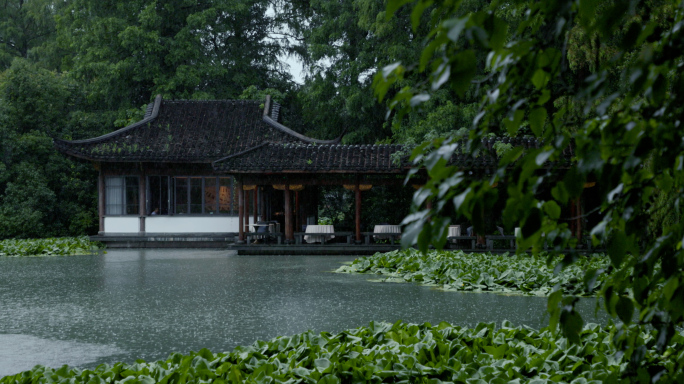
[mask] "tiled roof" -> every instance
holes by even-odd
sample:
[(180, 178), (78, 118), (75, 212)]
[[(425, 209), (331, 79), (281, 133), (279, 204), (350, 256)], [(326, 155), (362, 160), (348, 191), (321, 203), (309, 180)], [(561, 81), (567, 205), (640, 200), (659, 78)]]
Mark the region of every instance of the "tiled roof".
[(392, 155), (402, 150), (404, 146), (396, 145), (314, 145), (268, 143), (263, 144), (242, 152), (214, 162), (213, 166), (216, 171), (229, 172), (368, 172), (397, 173), (405, 171), (407, 164), (406, 158), (400, 159), (400, 164), (395, 164), (392, 159)]
[[(296, 143), (283, 144), (266, 142), (257, 146), (215, 161), (212, 165), (216, 171), (225, 173), (298, 172), (335, 172), (402, 173), (411, 166), (408, 154), (411, 149), (401, 145), (304, 145)], [(475, 170), (479, 173), (492, 173), (498, 167), (499, 157), (495, 154), (494, 143), (499, 142), (529, 149), (535, 149), (541, 146), (540, 142), (534, 139), (521, 138), (483, 139), (484, 151), (477, 156), (463, 153), (457, 150), (451, 158), (449, 164), (467, 170)], [(572, 152), (567, 150), (561, 161), (546, 165), (560, 167), (571, 162)]]
[[(280, 106), (267, 98), (262, 112), (259, 102), (226, 100), (212, 101), (167, 101), (158, 96), (154, 103), (148, 106), (144, 119), (129, 126), (99, 137), (85, 140), (66, 141), (55, 139), (55, 146), (64, 153), (94, 161), (125, 162), (156, 162), (211, 163), (216, 171), (228, 173), (257, 172), (333, 172), (403, 173), (410, 165), (408, 158), (409, 148), (399, 145), (338, 145), (340, 138), (326, 141), (311, 138), (294, 131), (278, 122)], [(540, 142), (534, 139), (519, 138), (483, 139), (483, 149), (477, 157), (456, 151), (449, 163), (464, 169), (477, 170), (481, 173), (492, 173), (499, 164), (494, 145), (497, 141), (529, 149), (540, 148)], [(548, 165), (557, 167), (570, 163), (573, 151), (568, 150), (561, 161)]]
[(266, 141), (282, 143), (294, 142), (305, 143), (309, 142), (328, 143), (339, 141), (339, 139), (328, 141), (309, 138), (283, 126), (269, 116), (276, 112), (276, 118), (280, 108), (277, 104), (266, 102), (266, 110), (270, 113), (263, 113), (260, 107), (260, 102), (227, 100), (209, 101), (175, 101), (163, 100), (158, 96), (154, 103), (149, 106), (143, 120), (129, 126), (93, 139), (69, 141), (55, 139), (55, 145), (60, 151), (73, 156), (99, 161), (200, 162), (206, 163), (231, 154), (240, 152), (258, 145)]

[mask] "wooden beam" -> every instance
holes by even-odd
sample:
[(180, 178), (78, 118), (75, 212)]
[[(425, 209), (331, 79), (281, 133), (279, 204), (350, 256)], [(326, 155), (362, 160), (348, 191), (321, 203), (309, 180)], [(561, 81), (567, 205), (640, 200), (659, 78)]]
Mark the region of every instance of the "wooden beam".
[[(347, 175), (335, 178), (325, 179), (319, 179), (317, 175), (303, 176), (302, 175), (284, 178), (282, 174), (264, 175), (256, 175), (246, 174), (243, 180), (244, 184), (266, 185), (281, 184), (287, 183), (291, 185), (319, 186), (324, 185), (353, 185), (357, 182), (357, 177), (353, 175)], [(405, 176), (385, 178), (368, 177), (360, 174), (358, 181), (362, 184), (403, 186)], [(424, 179), (412, 180), (411, 184), (423, 184), (427, 181)]]
[(238, 180), (237, 184), (238, 206), (238, 227), (239, 225), (238, 234), (238, 239), (237, 244), (245, 244), (244, 225), (245, 206), (244, 203), (244, 193), (242, 181)]

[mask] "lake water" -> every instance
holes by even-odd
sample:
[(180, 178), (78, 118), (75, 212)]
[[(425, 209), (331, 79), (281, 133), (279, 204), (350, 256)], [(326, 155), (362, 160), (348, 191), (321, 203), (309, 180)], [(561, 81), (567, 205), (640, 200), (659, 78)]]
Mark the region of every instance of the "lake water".
[[(354, 256), (240, 256), (217, 250), (142, 250), (110, 250), (103, 255), (35, 258), (0, 258), (0, 376), (27, 370), (38, 364), (56, 367), (66, 364), (82, 368), (91, 368), (101, 363), (132, 362), (137, 359), (152, 361), (164, 359), (171, 353), (208, 348), (214, 352), (231, 350), (238, 345), (247, 345), (257, 340), (298, 333), (308, 330), (334, 332), (366, 325), (371, 321), (446, 322), (471, 327), (480, 322), (500, 322), (506, 318), (515, 324), (539, 328), (545, 325), (546, 298), (535, 297), (445, 292), (408, 283), (398, 284), (368, 282), (369, 276), (328, 273)], [(580, 309), (586, 321), (603, 321), (594, 317), (595, 299), (582, 299)]]

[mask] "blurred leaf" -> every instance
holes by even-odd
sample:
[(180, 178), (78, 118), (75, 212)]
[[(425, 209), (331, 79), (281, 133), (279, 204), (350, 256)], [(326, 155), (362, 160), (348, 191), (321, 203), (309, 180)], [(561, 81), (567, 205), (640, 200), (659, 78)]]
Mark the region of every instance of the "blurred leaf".
[(529, 119), (530, 127), (534, 134), (538, 137), (542, 136), (543, 130), (544, 125), (547, 117), (547, 113), (545, 108), (538, 107), (534, 109), (530, 112)]

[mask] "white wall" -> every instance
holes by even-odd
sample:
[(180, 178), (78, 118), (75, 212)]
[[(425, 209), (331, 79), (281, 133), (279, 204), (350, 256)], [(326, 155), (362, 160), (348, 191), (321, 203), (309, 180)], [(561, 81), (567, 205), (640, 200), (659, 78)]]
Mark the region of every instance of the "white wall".
[[(201, 233), (238, 232), (238, 217), (234, 216), (175, 216), (158, 215), (154, 216), (147, 216), (145, 220), (145, 229), (147, 233)], [(139, 233), (139, 216), (110, 216), (105, 218), (105, 232), (112, 233)], [(253, 218), (249, 217), (249, 224), (254, 224)]]
[(139, 233), (139, 216), (110, 216), (104, 218), (104, 226), (105, 232), (114, 233)]
[(229, 232), (238, 232), (238, 217), (232, 216), (177, 216), (169, 216), (160, 215), (156, 216), (146, 216), (145, 228), (147, 233), (206, 233)]

